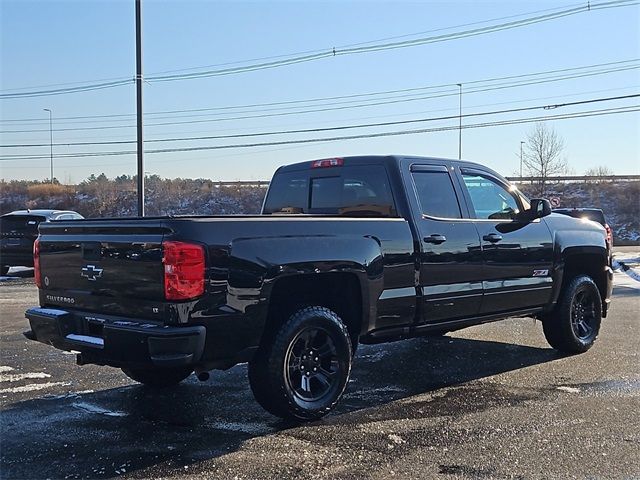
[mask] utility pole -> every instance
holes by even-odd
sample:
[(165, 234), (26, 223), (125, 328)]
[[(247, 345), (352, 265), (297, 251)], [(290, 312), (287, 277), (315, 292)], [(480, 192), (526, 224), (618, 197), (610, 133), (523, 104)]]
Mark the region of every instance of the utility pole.
[(49, 109), (43, 109), (43, 111), (47, 111), (49, 113), (50, 127), (50, 183), (54, 184), (53, 162), (53, 151), (52, 130), (52, 111)]
[(520, 141), (520, 176), (522, 180), (523, 174), (523, 146), (525, 142), (526, 141)]
[(136, 36), (136, 101), (137, 123), (137, 178), (138, 216), (144, 216), (144, 173), (143, 144), (143, 118), (142, 95), (143, 80), (142, 65), (142, 24), (141, 0), (135, 0)]
[(461, 148), (462, 142), (461, 144), (462, 123), (462, 83), (458, 84), (460, 90), (459, 93), (459, 160), (461, 160)]

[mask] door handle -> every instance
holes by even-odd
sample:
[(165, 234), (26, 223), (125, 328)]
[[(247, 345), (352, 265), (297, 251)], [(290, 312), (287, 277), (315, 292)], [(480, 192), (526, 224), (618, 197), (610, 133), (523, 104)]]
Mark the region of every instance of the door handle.
[(501, 235), (494, 233), (490, 233), (492, 234), (485, 235), (483, 236), (483, 240), (486, 241), (493, 243), (495, 243), (501, 241), (503, 237)]
[(433, 234), (427, 237), (424, 237), (424, 242), (429, 243), (436, 244), (440, 244), (446, 241), (446, 237), (444, 235), (438, 234)]

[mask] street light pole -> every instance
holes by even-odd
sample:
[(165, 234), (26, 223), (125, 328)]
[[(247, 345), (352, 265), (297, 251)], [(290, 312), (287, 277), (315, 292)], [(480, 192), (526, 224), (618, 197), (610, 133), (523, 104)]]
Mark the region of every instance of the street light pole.
[(142, 19), (141, 4), (141, 0), (135, 0), (136, 39), (136, 98), (137, 120), (137, 178), (138, 216), (144, 216), (144, 172), (143, 149), (143, 119), (142, 96), (143, 79), (142, 68), (142, 38), (141, 23)]
[(460, 90), (459, 93), (459, 160), (461, 160), (461, 143), (462, 123), (462, 83), (458, 84)]
[(50, 181), (53, 185), (54, 182), (53, 163), (53, 151), (52, 130), (52, 111), (49, 109), (44, 108), (43, 111), (47, 111), (49, 113), (50, 127)]
[(522, 180), (523, 172), (523, 144), (525, 143), (524, 141), (520, 141), (520, 176)]

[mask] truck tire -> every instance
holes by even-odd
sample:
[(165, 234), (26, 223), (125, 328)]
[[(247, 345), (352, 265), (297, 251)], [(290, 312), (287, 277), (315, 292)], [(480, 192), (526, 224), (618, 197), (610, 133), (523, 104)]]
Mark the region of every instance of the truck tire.
[(327, 414), (336, 404), (342, 395), (347, 384), (352, 364), (352, 350), (350, 338), (347, 328), (336, 313), (327, 308), (319, 306), (309, 306), (296, 311), (260, 349), (255, 358), (249, 363), (248, 374), (251, 388), (257, 402), (268, 412), (285, 419), (300, 421), (308, 421), (317, 419)]
[(136, 368), (128, 368), (126, 367), (121, 370), (130, 378), (145, 385), (158, 388), (170, 387), (178, 384), (185, 379), (190, 376), (193, 370), (189, 367), (169, 368), (150, 368), (146, 369)]
[(11, 266), (7, 266), (3, 265), (1, 266), (0, 267), (0, 274), (1, 276), (5, 276), (8, 274), (10, 267)]
[(562, 289), (558, 303), (554, 311), (542, 319), (544, 335), (551, 346), (561, 352), (571, 354), (586, 352), (594, 343), (598, 335), (602, 317), (602, 307), (600, 293), (593, 279), (586, 275), (579, 275), (569, 281)]

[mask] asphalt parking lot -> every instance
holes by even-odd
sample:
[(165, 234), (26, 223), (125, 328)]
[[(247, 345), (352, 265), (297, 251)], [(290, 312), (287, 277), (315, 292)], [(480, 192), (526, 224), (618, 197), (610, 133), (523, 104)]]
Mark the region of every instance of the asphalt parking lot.
[(613, 305), (596, 345), (584, 355), (563, 357), (547, 346), (539, 324), (530, 319), (514, 319), (459, 331), (442, 338), (416, 339), (391, 344), (360, 347), (346, 394), (336, 411), (322, 421), (299, 426), (285, 424), (263, 411), (254, 401), (246, 381), (246, 365), (215, 373), (205, 384), (192, 377), (178, 387), (159, 392), (137, 385), (113, 367), (76, 366), (74, 356), (25, 339), (21, 333), (28, 328), (23, 310), (37, 303), (37, 292), (28, 271), (0, 284), (0, 370), (1, 454), (0, 475), (3, 479), (84, 478), (327, 478), (443, 478), (640, 478), (640, 283), (623, 272), (617, 273)]

